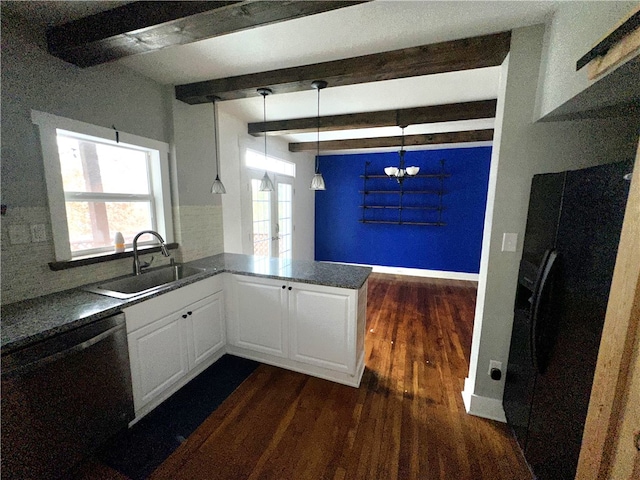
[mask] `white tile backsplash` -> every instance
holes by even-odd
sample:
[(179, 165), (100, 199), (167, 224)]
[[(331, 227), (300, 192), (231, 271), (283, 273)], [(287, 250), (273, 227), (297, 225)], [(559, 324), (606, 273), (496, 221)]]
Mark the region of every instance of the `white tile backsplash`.
[[(47, 264), (55, 260), (48, 209), (44, 207), (32, 207), (30, 208), (9, 208), (6, 215), (1, 217), (2, 240), (1, 251), (1, 303), (5, 304), (68, 289), (130, 273), (132, 268), (132, 259), (128, 258), (59, 271), (52, 271)], [(189, 261), (223, 252), (222, 215), (222, 206), (183, 206), (174, 208), (176, 241), (180, 244), (180, 249), (170, 251), (176, 261)], [(11, 242), (11, 230), (19, 225), (26, 225), (27, 243)], [(31, 241), (31, 225), (44, 225), (46, 240), (35, 243)], [(170, 261), (159, 254), (154, 254), (154, 266), (159, 266)], [(147, 262), (152, 255), (142, 255), (141, 259)]]

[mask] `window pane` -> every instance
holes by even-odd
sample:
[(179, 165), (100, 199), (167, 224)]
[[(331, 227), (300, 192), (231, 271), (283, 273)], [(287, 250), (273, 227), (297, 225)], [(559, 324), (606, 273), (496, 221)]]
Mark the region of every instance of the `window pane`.
[(245, 152), (245, 162), (247, 167), (271, 172), (288, 176), (295, 177), (295, 164), (291, 162), (273, 157), (267, 155), (266, 160), (264, 153), (263, 153), (248, 149)]
[(150, 194), (148, 168), (148, 158), (146, 152), (119, 146), (108, 145), (59, 134), (57, 137), (64, 191), (84, 192)]
[(84, 250), (104, 248), (113, 247), (115, 234), (118, 230), (123, 234), (126, 243), (131, 243), (135, 235), (142, 230), (152, 229), (151, 202), (66, 202), (66, 208), (71, 249), (72, 253)]
[(253, 237), (253, 255), (271, 256), (271, 192), (263, 192), (259, 191), (260, 180), (252, 179), (251, 183), (252, 191)]
[(292, 186), (284, 183), (278, 183), (278, 205), (279, 247), (279, 257), (285, 259), (290, 259), (292, 255)]

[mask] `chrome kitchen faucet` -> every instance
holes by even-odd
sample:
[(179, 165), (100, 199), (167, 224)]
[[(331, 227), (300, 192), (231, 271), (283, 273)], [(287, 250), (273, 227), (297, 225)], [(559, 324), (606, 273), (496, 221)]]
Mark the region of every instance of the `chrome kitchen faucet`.
[(160, 234), (154, 231), (150, 230), (140, 231), (134, 238), (133, 243), (133, 251), (134, 255), (133, 266), (133, 270), (135, 275), (140, 275), (142, 268), (149, 267), (151, 263), (145, 263), (141, 265), (138, 254), (137, 245), (138, 238), (142, 235), (146, 234), (150, 234), (155, 236), (159, 240), (162, 256), (169, 257), (170, 255), (165, 244), (164, 240)]

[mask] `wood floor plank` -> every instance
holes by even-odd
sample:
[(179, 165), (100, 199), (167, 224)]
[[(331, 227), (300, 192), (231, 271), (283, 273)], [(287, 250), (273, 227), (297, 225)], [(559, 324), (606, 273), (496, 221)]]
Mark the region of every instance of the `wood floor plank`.
[(466, 414), (461, 396), (464, 379), (468, 372), (477, 285), (471, 282), (371, 274), (367, 310), (366, 367), (361, 386), (357, 389), (265, 365), (260, 366), (152, 475), (151, 479), (290, 480), (404, 479), (427, 480), (528, 480), (532, 477), (507, 425)]

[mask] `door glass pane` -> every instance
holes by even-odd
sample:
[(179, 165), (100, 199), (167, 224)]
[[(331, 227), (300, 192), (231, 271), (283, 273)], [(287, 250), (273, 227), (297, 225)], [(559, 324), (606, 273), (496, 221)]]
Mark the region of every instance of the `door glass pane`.
[(251, 183), (252, 196), (253, 250), (253, 254), (261, 256), (271, 256), (271, 192), (259, 192), (260, 180), (252, 178)]
[(292, 259), (292, 235), (293, 231), (292, 214), (292, 185), (284, 183), (278, 183), (277, 187), (278, 203), (278, 219), (279, 257), (283, 259)]

